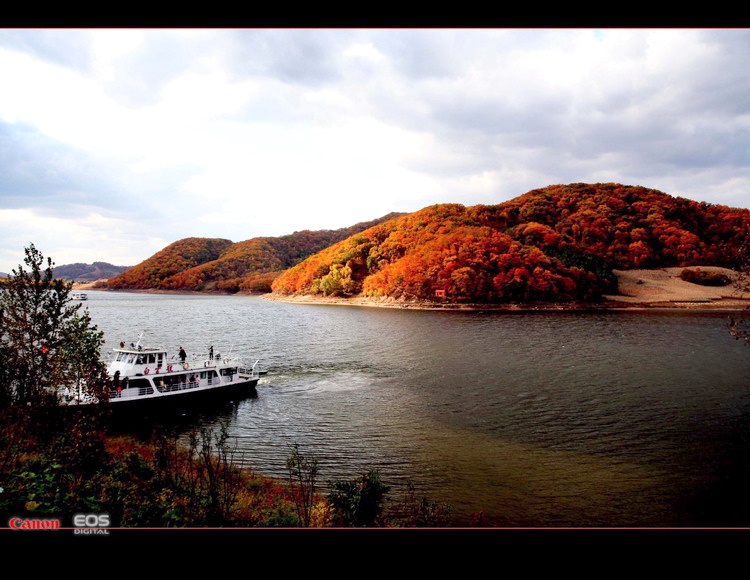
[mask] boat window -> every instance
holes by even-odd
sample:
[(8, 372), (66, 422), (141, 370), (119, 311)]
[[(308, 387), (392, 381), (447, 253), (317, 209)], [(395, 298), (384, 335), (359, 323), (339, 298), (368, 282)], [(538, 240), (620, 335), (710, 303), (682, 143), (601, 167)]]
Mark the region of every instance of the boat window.
[(135, 361), (135, 357), (137, 356), (133, 354), (129, 354), (128, 357), (128, 361), (126, 361), (130, 364), (133, 364)]
[(148, 357), (148, 362), (149, 364), (153, 364), (156, 362), (156, 358), (155, 354), (149, 354)]
[(151, 386), (149, 381), (145, 379), (132, 379), (130, 382), (129, 388), (138, 390), (138, 395), (145, 395), (153, 393), (153, 389)]
[(150, 386), (150, 382), (146, 379), (140, 378), (133, 378), (125, 377), (121, 382), (119, 386), (119, 390), (136, 389), (142, 389), (146, 387)]

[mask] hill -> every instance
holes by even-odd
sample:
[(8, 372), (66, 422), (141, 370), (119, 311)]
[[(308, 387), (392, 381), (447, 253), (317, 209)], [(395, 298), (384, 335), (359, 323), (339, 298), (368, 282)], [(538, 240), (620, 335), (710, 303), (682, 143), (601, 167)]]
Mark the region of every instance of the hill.
[(594, 301), (617, 290), (614, 269), (655, 268), (706, 264), (729, 267), (737, 266), (738, 252), (750, 222), (750, 210), (696, 202), (639, 186), (576, 183), (536, 189), (502, 204), (466, 207), (458, 204), (436, 205), (368, 229), (311, 256), (276, 279), (271, 287), (276, 295), (301, 295), (387, 297), (409, 300), (439, 300), (476, 303)]
[(212, 238), (189, 238), (177, 241), (143, 262), (107, 282), (108, 287), (115, 289), (148, 289), (234, 292), (243, 291), (270, 292), (271, 282), (283, 271), (307, 257), (360, 231), (402, 215), (393, 213), (378, 219), (335, 230), (301, 231), (279, 237), (260, 237), (236, 243), (229, 240)]
[(91, 282), (102, 279), (110, 278), (120, 274), (129, 268), (125, 266), (117, 266), (104, 262), (95, 262), (91, 264), (79, 263), (57, 266), (53, 268), (53, 274), (55, 277), (78, 282)]
[(216, 259), (228, 248), (233, 244), (230, 240), (215, 238), (202, 238), (192, 237), (180, 240), (171, 244), (150, 258), (107, 281), (107, 287), (115, 289), (150, 289), (162, 287), (162, 282), (171, 276), (193, 267)]

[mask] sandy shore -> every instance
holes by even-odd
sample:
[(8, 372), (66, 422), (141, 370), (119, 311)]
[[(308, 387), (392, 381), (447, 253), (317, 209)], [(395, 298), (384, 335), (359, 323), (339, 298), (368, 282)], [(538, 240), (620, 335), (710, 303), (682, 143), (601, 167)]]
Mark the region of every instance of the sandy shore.
[[(359, 297), (345, 298), (314, 295), (284, 296), (275, 294), (263, 295), (265, 299), (304, 304), (320, 304), (438, 310), (573, 310), (667, 308), (676, 309), (707, 309), (735, 311), (750, 307), (750, 293), (741, 293), (731, 284), (724, 287), (710, 287), (687, 282), (680, 278), (682, 267), (648, 270), (613, 271), (618, 278), (618, 293), (605, 296), (605, 302), (594, 304), (555, 303), (551, 304), (507, 304), (497, 305), (475, 304), (456, 304), (433, 302), (395, 300), (391, 298), (371, 298)], [(705, 266), (700, 270), (722, 272), (734, 280), (737, 272), (724, 268)]]
[[(743, 293), (732, 284), (721, 287), (705, 286), (684, 281), (680, 277), (683, 267), (645, 270), (614, 271), (618, 278), (618, 294), (605, 297), (609, 300), (615, 302), (645, 306), (693, 308), (719, 308), (740, 309), (750, 306), (750, 293)], [(737, 273), (731, 269), (709, 266), (700, 266), (701, 271), (721, 273), (733, 280), (737, 280)]]
[(106, 283), (106, 279), (98, 280), (98, 281), (82, 283), (74, 282), (73, 285), (73, 290), (79, 291), (80, 290), (86, 290), (95, 289), (95, 286), (100, 283)]

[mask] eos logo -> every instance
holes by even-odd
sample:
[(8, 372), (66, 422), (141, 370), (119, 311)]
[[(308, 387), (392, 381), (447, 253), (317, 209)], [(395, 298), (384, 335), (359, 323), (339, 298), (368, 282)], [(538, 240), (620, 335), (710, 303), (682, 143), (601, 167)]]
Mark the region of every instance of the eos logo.
[(81, 535), (79, 534), (91, 535), (95, 534), (100, 535), (108, 535), (109, 531), (103, 528), (109, 527), (111, 522), (109, 514), (76, 514), (73, 518), (73, 523), (75, 527), (74, 534)]

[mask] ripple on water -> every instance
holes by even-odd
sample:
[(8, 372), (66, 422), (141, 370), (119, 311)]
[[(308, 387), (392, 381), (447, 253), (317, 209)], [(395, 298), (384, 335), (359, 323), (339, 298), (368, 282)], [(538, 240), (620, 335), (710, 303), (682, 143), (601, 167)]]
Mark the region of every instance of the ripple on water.
[(201, 353), (210, 344), (261, 361), (270, 372), (258, 386), (258, 396), (240, 401), (230, 409), (205, 418), (210, 425), (226, 419), (245, 462), (261, 472), (284, 477), (290, 446), (298, 444), (302, 452), (320, 461), (320, 481), (351, 477), (375, 467), (394, 489), (403, 489), (410, 479), (429, 499), (451, 503), (457, 516), (468, 522), (472, 512), (483, 511), (493, 522), (510, 525), (725, 525), (749, 514), (738, 513), (750, 481), (746, 449), (750, 360), (742, 345), (728, 339), (723, 315), (694, 313), (532, 313), (516, 314), (414, 311), (291, 305), (249, 297), (184, 297), (91, 292), (88, 308), (111, 346), (145, 331), (148, 341)]

